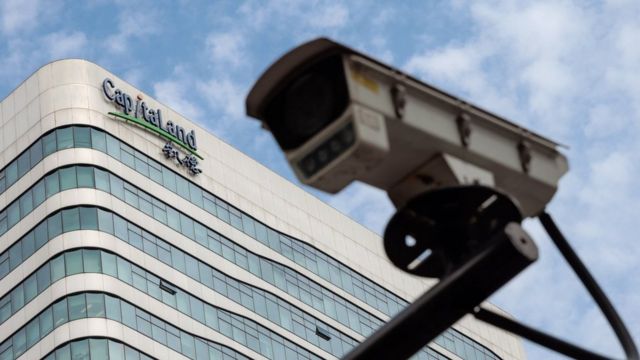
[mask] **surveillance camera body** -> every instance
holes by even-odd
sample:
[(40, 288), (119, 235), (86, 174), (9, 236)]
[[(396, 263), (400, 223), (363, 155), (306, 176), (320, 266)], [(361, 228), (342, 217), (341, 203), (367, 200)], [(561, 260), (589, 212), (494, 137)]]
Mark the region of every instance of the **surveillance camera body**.
[(480, 184), (496, 188), (509, 195), (518, 203), (524, 216), (534, 216), (542, 210), (555, 193), (559, 179), (568, 169), (566, 158), (557, 151), (558, 144), (526, 130), (510, 122), (419, 81), (399, 71), (327, 39), (317, 39), (294, 49), (273, 65), (258, 81), (247, 98), (247, 114), (261, 119), (265, 128), (271, 128), (272, 121), (265, 110), (289, 86), (306, 71), (325, 59), (338, 57), (346, 90), (346, 104), (343, 110), (304, 142), (284, 151), (299, 180), (306, 184), (331, 193), (337, 193), (355, 179), (387, 191), (394, 204), (399, 207), (418, 194), (432, 188), (464, 184)]

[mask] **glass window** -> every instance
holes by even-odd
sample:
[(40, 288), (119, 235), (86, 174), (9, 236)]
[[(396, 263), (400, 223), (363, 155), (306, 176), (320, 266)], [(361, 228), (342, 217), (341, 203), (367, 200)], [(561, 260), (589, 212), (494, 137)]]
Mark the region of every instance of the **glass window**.
[(116, 256), (113, 254), (105, 252), (100, 252), (101, 256), (102, 267), (104, 274), (111, 275), (109, 276), (117, 277), (117, 273)]
[(95, 176), (95, 184), (97, 189), (107, 192), (110, 192), (109, 175), (108, 173), (102, 170), (95, 168), (93, 169)]
[(18, 172), (18, 177), (21, 177), (29, 170), (30, 166), (30, 158), (29, 151), (25, 151), (19, 156), (17, 160)]
[(31, 275), (33, 276), (30, 276), (25, 280), (23, 284), (24, 290), (24, 294), (25, 302), (28, 302), (34, 298), (37, 294), (38, 293), (37, 288), (37, 281), (36, 276)]
[(94, 171), (92, 167), (81, 166), (76, 167), (77, 171), (78, 183), (78, 187), (85, 188), (94, 188), (94, 174), (93, 176)]
[(55, 351), (56, 359), (54, 360), (72, 360), (71, 354), (70, 353), (71, 349), (69, 344), (60, 348)]
[(64, 323), (68, 322), (67, 298), (64, 299), (58, 302), (53, 305), (53, 315), (54, 327), (57, 327)]
[(19, 202), (15, 202), (8, 208), (7, 212), (7, 216), (9, 227), (13, 226), (14, 225), (19, 221), (21, 216), (20, 215)]
[(140, 353), (136, 350), (130, 347), (126, 346), (125, 347), (125, 356), (126, 360), (139, 360)]
[(38, 316), (39, 320), (40, 333), (44, 336), (50, 332), (53, 328), (53, 314), (52, 309), (53, 308), (49, 307), (48, 308)]
[(121, 147), (120, 158), (121, 162), (130, 167), (130, 168), (134, 168), (134, 162), (133, 149), (127, 145), (121, 143), (120, 149)]
[(130, 304), (126, 302), (122, 301), (120, 303), (122, 315), (122, 322), (133, 329), (136, 329), (136, 315), (135, 308)]
[(42, 141), (43, 147), (43, 156), (46, 156), (56, 151), (57, 147), (56, 142), (56, 132), (54, 131), (43, 137)]
[(174, 192), (176, 191), (176, 175), (165, 167), (163, 167), (162, 170), (163, 182), (165, 187)]
[(86, 127), (80, 127), (76, 126), (73, 128), (74, 134), (74, 138), (76, 147), (85, 148), (90, 148), (91, 146), (91, 141), (90, 128)]
[(47, 227), (47, 223), (46, 221), (42, 221), (42, 222), (38, 224), (34, 231), (35, 243), (35, 248), (38, 249), (48, 241)]
[(102, 273), (101, 264), (101, 252), (97, 250), (91, 250), (85, 249), (82, 250), (83, 254), (83, 258), (84, 272), (91, 273)]
[(90, 344), (91, 360), (109, 360), (109, 352), (107, 339), (90, 339), (89, 342)]
[(124, 199), (124, 184), (123, 180), (122, 180), (116, 176), (113, 176), (109, 175), (111, 193), (115, 196), (120, 199)]
[(60, 180), (60, 190), (63, 191), (69, 189), (76, 188), (77, 186), (76, 171), (76, 167), (70, 167), (64, 168), (59, 170)]
[(107, 152), (109, 155), (117, 159), (120, 159), (120, 143), (117, 139), (112, 136), (106, 133)]
[(150, 159), (148, 159), (149, 169), (149, 176), (153, 181), (157, 183), (162, 184), (162, 168), (159, 164), (154, 161)]
[(181, 176), (176, 176), (176, 188), (178, 195), (187, 200), (187, 202), (190, 198), (189, 189), (189, 182)]
[(71, 348), (72, 360), (90, 360), (89, 343), (88, 338), (80, 341), (75, 341), (70, 344)]
[(86, 309), (85, 294), (80, 294), (76, 295), (72, 295), (67, 298), (68, 302), (69, 312), (69, 319), (70, 321), (86, 317)]
[(103, 152), (106, 152), (106, 142), (105, 133), (96, 129), (91, 128), (90, 130), (91, 134), (91, 143), (93, 148), (99, 150)]
[(124, 345), (121, 343), (114, 341), (110, 340), (108, 341), (109, 351), (109, 359), (112, 360), (125, 360), (124, 355)]
[(21, 309), (24, 304), (24, 290), (23, 285), (19, 285), (11, 291), (11, 299), (12, 309), (13, 313), (17, 312), (20, 308)]
[(33, 195), (33, 201), (34, 207), (36, 207), (42, 203), (46, 198), (45, 188), (44, 181), (40, 181), (33, 187), (32, 191)]
[(66, 274), (71, 275), (83, 272), (82, 255), (82, 250), (76, 250), (74, 251), (68, 252), (64, 254), (65, 260)]
[(105, 298), (105, 302), (106, 318), (114, 320), (120, 322), (121, 320), (121, 315), (120, 302), (118, 299), (111, 296), (106, 295)]
[(28, 214), (33, 210), (33, 196), (32, 191), (26, 191), (28, 192), (23, 193), (19, 200), (20, 207), (21, 213), (21, 217), (23, 217)]
[(41, 141), (37, 141), (31, 146), (30, 151), (30, 160), (31, 164), (30, 167), (32, 167), (41, 161), (43, 154), (42, 142)]
[(26, 329), (26, 337), (27, 343), (26, 347), (28, 348), (35, 344), (40, 338), (39, 326), (39, 322), (38, 319), (34, 319), (27, 324)]
[(63, 229), (66, 231), (72, 231), (80, 229), (80, 221), (79, 212), (78, 208), (67, 209), (62, 211), (62, 215)]
[(205, 323), (205, 319), (203, 305), (202, 301), (192, 296), (190, 296), (191, 314), (191, 316), (197, 320), (202, 323)]
[(25, 235), (17, 245), (21, 244), (22, 248), (22, 259), (26, 259), (30, 256), (35, 252), (35, 240), (33, 232), (30, 232), (26, 235)]
[(16, 182), (18, 177), (18, 173), (17, 164), (15, 161), (8, 165), (8, 166), (5, 171), (6, 180), (7, 184), (12, 184)]
[(46, 177), (45, 180), (45, 184), (46, 196), (49, 197), (59, 192), (59, 181), (58, 174), (59, 173), (55, 172)]
[(73, 147), (73, 134), (71, 126), (66, 128), (56, 130), (58, 149), (62, 149), (71, 148)]
[(97, 211), (98, 215), (98, 219), (99, 227), (100, 230), (107, 233), (112, 234), (114, 233), (113, 222), (113, 217), (111, 213), (103, 210), (102, 209), (98, 209)]
[(93, 230), (98, 229), (98, 222), (96, 208), (82, 207), (79, 208), (80, 216), (81, 228), (86, 229)]
[(22, 354), (26, 349), (26, 338), (25, 329), (23, 328), (12, 337), (13, 348), (14, 354), (16, 357)]
[(118, 278), (128, 284), (132, 284), (131, 264), (125, 260), (119, 257), (117, 257)]
[(62, 233), (62, 218), (60, 213), (55, 214), (55, 215), (48, 218), (47, 223), (49, 238), (53, 238), (57, 236)]
[(192, 219), (180, 213), (181, 230), (184, 235), (191, 239), (194, 239), (194, 230), (193, 225), (194, 223)]
[(195, 352), (194, 337), (184, 332), (180, 332), (180, 340), (182, 348), (182, 353), (188, 357), (191, 358), (195, 358)]
[(51, 279), (52, 283), (64, 277), (65, 275), (65, 267), (64, 254), (62, 254), (53, 259), (50, 263), (51, 269)]

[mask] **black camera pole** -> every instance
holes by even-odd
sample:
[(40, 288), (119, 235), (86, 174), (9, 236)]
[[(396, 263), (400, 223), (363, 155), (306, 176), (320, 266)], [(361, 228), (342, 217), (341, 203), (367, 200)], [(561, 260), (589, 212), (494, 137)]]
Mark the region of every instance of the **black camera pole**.
[[(537, 259), (538, 253), (534, 242), (519, 225), (522, 219), (517, 208), (508, 197), (494, 190), (480, 186), (461, 186), (430, 191), (413, 199), (392, 218), (385, 232), (385, 249), (391, 261), (402, 270), (420, 276), (441, 278), (439, 282), (343, 358), (347, 360), (404, 359), (411, 357), (466, 314), (472, 314), (478, 319), (576, 359), (604, 359), (608, 358), (544, 333), (480, 306), (480, 304)], [(623, 348), (628, 359), (639, 360), (637, 348), (623, 322), (608, 299), (547, 213), (541, 212), (539, 219), (555, 244), (592, 296), (611, 325)]]
[[(624, 323), (603, 291), (568, 242), (548, 213), (544, 210), (538, 217), (546, 231), (560, 252), (586, 288), (613, 329), (625, 353), (627, 359), (635, 360), (639, 359), (638, 350)], [(478, 319), (530, 340), (555, 351), (577, 359), (608, 359), (608, 358), (577, 346), (542, 332), (486, 309), (478, 308), (473, 315)]]
[(522, 232), (517, 224), (511, 223), (502, 234), (495, 237), (493, 243), (443, 279), (343, 358), (344, 360), (405, 359), (410, 357), (465, 315), (473, 312), (474, 308), (537, 259), (537, 250), (531, 239)]

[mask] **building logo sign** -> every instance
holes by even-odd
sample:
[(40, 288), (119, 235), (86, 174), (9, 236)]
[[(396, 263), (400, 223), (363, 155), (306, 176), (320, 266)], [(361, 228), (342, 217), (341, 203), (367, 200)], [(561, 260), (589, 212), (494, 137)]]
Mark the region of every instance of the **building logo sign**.
[[(197, 153), (197, 145), (196, 136), (194, 130), (189, 131), (169, 120), (164, 124), (161, 110), (149, 108), (139, 95), (135, 101), (130, 95), (115, 87), (111, 79), (105, 78), (102, 84), (103, 93), (107, 99), (115, 104), (122, 109), (122, 112), (109, 112), (108, 114), (136, 124), (150, 131), (155, 133), (167, 141), (162, 150), (166, 158), (174, 160), (178, 165), (186, 167), (192, 175), (196, 175), (202, 172), (198, 167), (198, 159), (203, 160), (204, 158)], [(185, 156), (181, 156), (180, 152), (176, 149), (175, 145), (183, 149)]]

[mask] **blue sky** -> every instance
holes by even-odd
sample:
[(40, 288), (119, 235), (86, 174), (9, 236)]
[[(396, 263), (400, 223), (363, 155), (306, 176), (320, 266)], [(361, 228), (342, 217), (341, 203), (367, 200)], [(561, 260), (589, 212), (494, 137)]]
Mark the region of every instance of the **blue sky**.
[[(570, 173), (560, 182), (560, 189), (549, 208), (624, 317), (636, 340), (640, 342), (640, 248), (637, 224), (640, 211), (640, 165), (640, 4), (637, 0), (581, 1), (544, 0), (534, 1), (363, 1), (337, 2), (317, 0), (235, 1), (122, 1), (0, 0), (0, 99), (40, 66), (55, 59), (75, 57), (94, 61), (197, 122), (283, 176), (296, 182), (271, 136), (244, 115), (244, 98), (253, 82), (270, 63), (291, 47), (318, 36), (329, 36), (402, 69), (426, 81), (569, 146)], [(581, 344), (621, 356), (619, 347), (599, 312), (535, 221), (525, 222), (541, 249), (541, 259), (492, 299), (520, 319)], [(355, 183), (335, 197), (308, 190), (380, 234), (394, 210), (383, 192)], [(548, 358), (549, 354), (528, 343), (529, 358)]]

